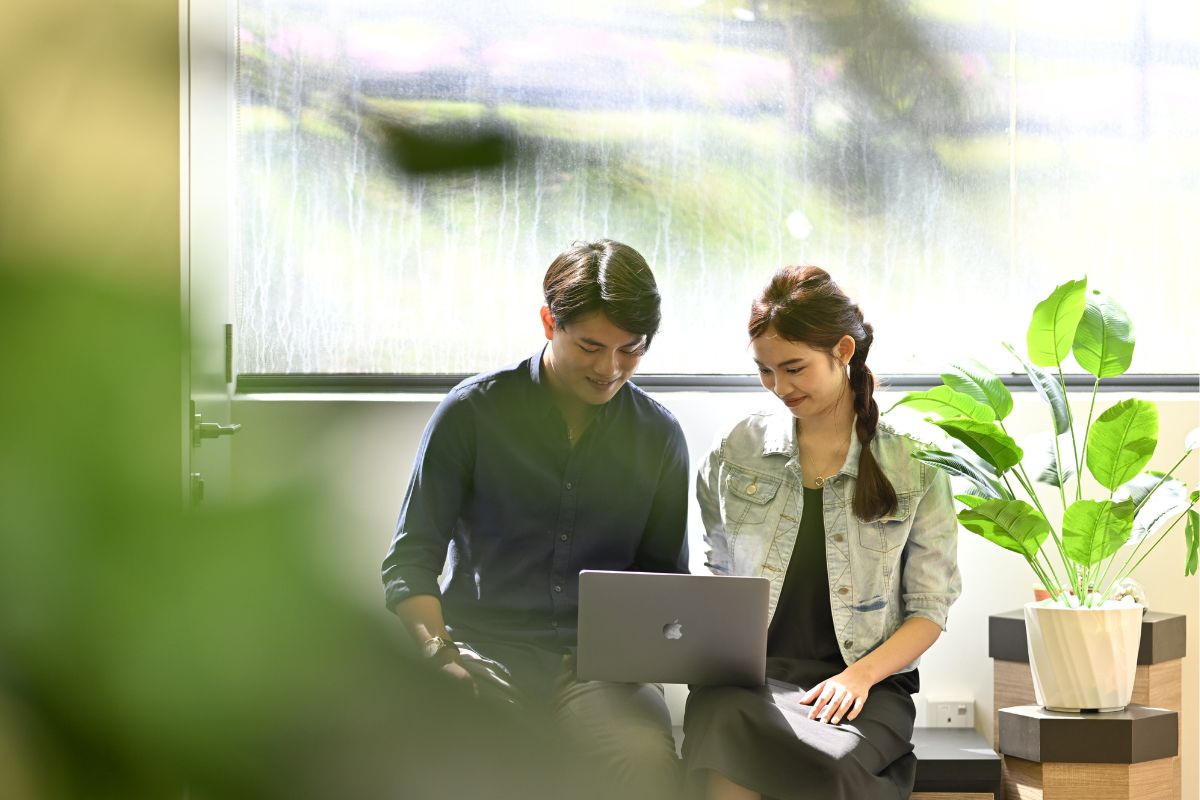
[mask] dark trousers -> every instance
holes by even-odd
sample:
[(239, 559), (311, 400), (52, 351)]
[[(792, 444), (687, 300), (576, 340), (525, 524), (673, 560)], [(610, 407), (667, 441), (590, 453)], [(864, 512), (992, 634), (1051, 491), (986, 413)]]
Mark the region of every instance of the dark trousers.
[(546, 718), (586, 756), (590, 786), (564, 787), (565, 796), (619, 797), (623, 800), (672, 798), (678, 795), (679, 768), (669, 714), (661, 684), (631, 684), (576, 680), (574, 656), (529, 645), (485, 642), (458, 642), (465, 666), (475, 679), (482, 699), (536, 712), (545, 712)]

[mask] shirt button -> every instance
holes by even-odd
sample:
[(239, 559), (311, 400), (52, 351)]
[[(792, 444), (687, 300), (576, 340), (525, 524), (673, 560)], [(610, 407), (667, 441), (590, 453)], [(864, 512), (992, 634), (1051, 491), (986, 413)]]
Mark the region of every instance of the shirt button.
[(848, 650), (852, 649), (853, 645), (853, 640), (845, 640), (843, 643), (844, 648)]
[(839, 543), (844, 541), (844, 535), (840, 534), (835, 534), (833, 537), (834, 541)]
[(841, 586), (843, 587), (839, 587), (837, 591), (840, 595), (844, 595), (848, 594), (849, 590), (847, 586)]
[(566, 489), (568, 490), (572, 490), (573, 488), (573, 482), (567, 482), (566, 485)]
[(554, 585), (554, 587), (553, 588), (555, 592), (562, 592), (562, 586), (560, 585)]
[(560, 541), (566, 542), (569, 539), (568, 534), (564, 533), (560, 535)]

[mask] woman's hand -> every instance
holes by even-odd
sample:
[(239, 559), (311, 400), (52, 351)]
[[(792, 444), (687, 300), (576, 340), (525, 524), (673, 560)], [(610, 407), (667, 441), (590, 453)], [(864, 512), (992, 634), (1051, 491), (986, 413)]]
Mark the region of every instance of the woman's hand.
[(875, 683), (861, 671), (850, 667), (844, 671), (818, 684), (808, 691), (800, 700), (801, 705), (814, 705), (808, 718), (831, 724), (839, 724), (844, 717), (848, 722), (854, 720), (863, 709), (870, 689)]

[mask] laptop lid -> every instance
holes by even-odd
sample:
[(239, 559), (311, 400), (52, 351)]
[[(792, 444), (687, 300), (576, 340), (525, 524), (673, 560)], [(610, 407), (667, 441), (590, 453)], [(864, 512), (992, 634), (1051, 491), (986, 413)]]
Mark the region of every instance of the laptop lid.
[(583, 570), (579, 577), (577, 676), (580, 680), (755, 686), (764, 684), (768, 617), (769, 582), (767, 578)]

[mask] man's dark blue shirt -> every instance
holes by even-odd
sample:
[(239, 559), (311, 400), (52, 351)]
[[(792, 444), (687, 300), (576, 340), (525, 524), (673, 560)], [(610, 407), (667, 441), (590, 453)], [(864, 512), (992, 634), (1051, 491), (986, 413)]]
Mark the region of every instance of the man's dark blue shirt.
[[(688, 455), (682, 430), (670, 411), (628, 382), (598, 412), (573, 448), (565, 424), (543, 375), (540, 352), (521, 363), (467, 379), (454, 388), (439, 405), (424, 432), (391, 547), (382, 567), (388, 608), (414, 595), (440, 596), (445, 621), (458, 639), (523, 642), (566, 651), (575, 645), (579, 570), (590, 569), (686, 573), (688, 558), (686, 542)], [(447, 567), (444, 581), (437, 583), (444, 562)]]

